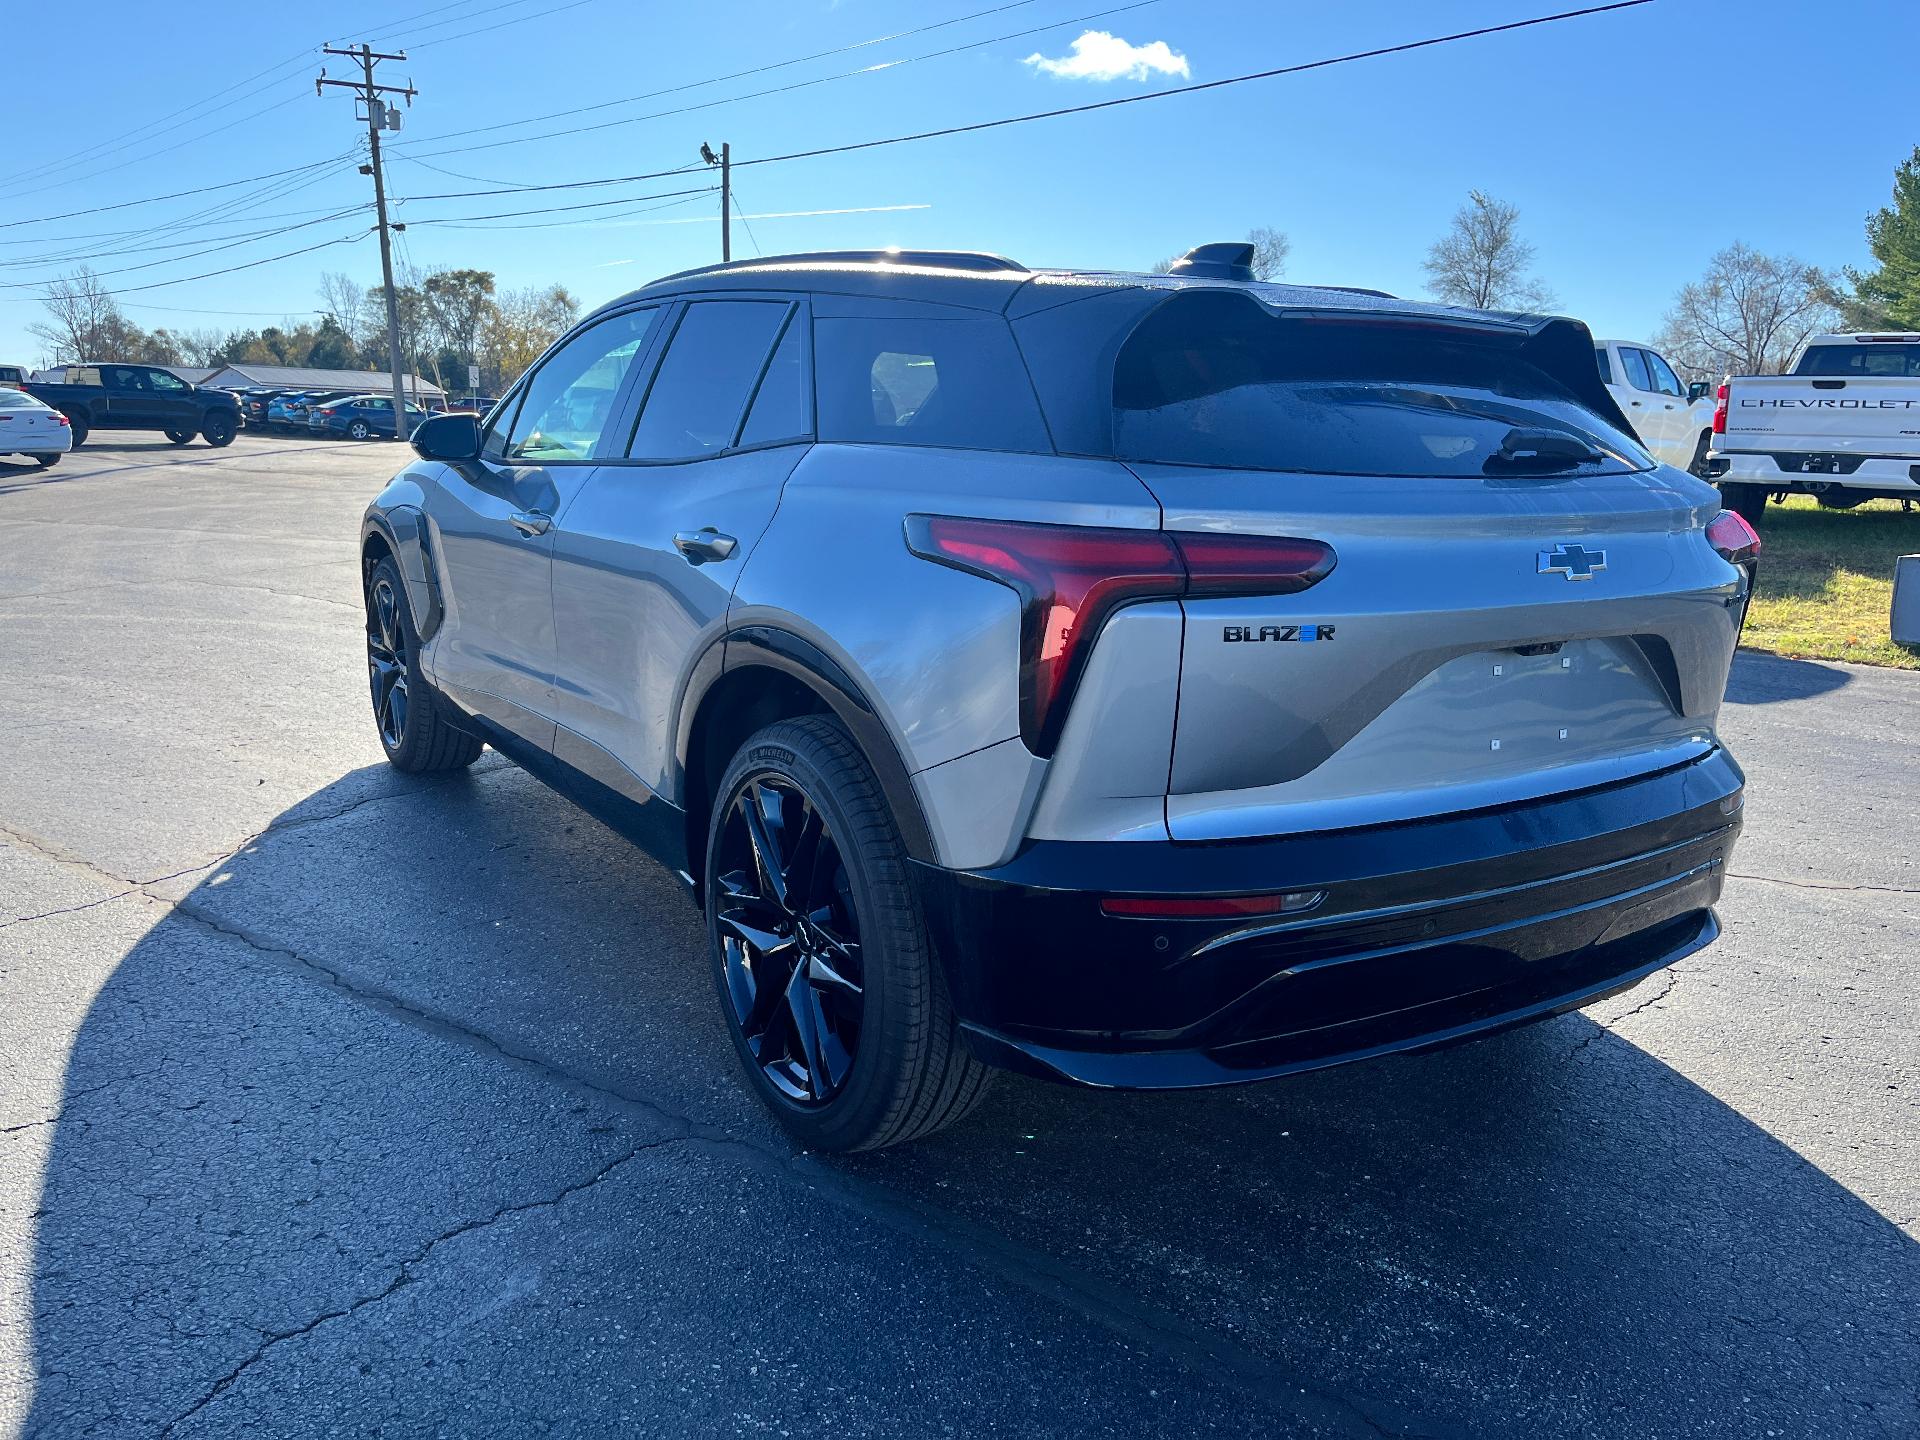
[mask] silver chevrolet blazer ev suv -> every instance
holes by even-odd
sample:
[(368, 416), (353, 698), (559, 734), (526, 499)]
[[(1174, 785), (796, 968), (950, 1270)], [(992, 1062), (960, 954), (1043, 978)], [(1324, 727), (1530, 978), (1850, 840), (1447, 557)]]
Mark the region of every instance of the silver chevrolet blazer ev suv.
[(1165, 276), (1039, 269), (974, 252), (839, 252), (742, 261), (669, 276), (597, 310), (556, 343), (489, 414), (430, 418), (362, 525), (368, 664), (375, 721), (389, 760), (406, 772), (464, 767), (489, 743), (681, 874), (704, 913), (720, 1008), (750, 1085), (807, 1146), (870, 1149), (926, 1135), (967, 1113), (995, 1067), (1092, 1086), (1145, 1089), (1230, 1084), (1444, 1044), (1588, 1005), (1705, 946), (1742, 811), (1743, 775), (1715, 731), (1759, 545), (1708, 484), (1650, 458), (1596, 374), (1590, 333), (1575, 320), (1411, 303), (1375, 292), (1254, 282), (1245, 245), (1200, 246)]

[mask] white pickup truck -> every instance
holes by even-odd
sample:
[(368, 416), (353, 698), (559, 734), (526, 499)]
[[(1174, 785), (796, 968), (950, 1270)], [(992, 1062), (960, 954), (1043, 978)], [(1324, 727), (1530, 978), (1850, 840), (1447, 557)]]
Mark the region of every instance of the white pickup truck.
[(1823, 507), (1848, 510), (1871, 498), (1897, 498), (1909, 511), (1920, 498), (1920, 333), (1822, 335), (1811, 337), (1789, 375), (1732, 378), (1718, 388), (1707, 474), (1720, 488), (1726, 506), (1757, 526), (1767, 499), (1793, 493), (1812, 494)]
[(1647, 448), (1661, 461), (1705, 477), (1713, 407), (1706, 384), (1683, 385), (1668, 362), (1656, 351), (1636, 341), (1595, 340), (1595, 357), (1601, 378)]

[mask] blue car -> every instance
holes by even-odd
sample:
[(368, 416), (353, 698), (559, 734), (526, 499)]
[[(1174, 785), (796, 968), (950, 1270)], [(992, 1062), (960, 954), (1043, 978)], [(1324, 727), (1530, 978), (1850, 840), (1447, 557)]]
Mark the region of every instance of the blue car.
[[(358, 440), (395, 436), (393, 400), (390, 396), (363, 395), (330, 401), (309, 407), (307, 418), (308, 433), (341, 436)], [(409, 402), (406, 407), (409, 435), (428, 417), (428, 411)]]

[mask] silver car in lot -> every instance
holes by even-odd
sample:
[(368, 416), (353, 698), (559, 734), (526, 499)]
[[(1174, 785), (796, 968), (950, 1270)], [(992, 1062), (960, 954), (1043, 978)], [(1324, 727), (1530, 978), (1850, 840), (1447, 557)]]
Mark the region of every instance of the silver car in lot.
[(1253, 283), (1244, 246), (1200, 246), (1165, 276), (1034, 269), (982, 253), (843, 252), (748, 261), (672, 275), (599, 309), (560, 341), (487, 416), (434, 417), (362, 530), (372, 707), (388, 757), (406, 771), (460, 767), (490, 743), (681, 873), (705, 914), (720, 1010), (751, 1085), (807, 1145), (847, 1150), (911, 1140), (963, 1116), (996, 1066), (1080, 1084), (1141, 1089), (1226, 1084), (1447, 1043), (1588, 1004), (1708, 944), (1744, 785), (1715, 728), (1759, 543), (1707, 485), (1647, 455), (1594, 371), (1591, 335), (1575, 320), (1467, 311), (1349, 290)]

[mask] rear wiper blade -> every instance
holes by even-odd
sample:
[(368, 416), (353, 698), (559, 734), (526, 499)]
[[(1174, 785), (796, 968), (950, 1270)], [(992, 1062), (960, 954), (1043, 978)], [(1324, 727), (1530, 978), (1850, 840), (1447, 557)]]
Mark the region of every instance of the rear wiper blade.
[(1600, 460), (1601, 452), (1579, 437), (1564, 431), (1544, 428), (1515, 427), (1507, 432), (1498, 450), (1488, 457), (1483, 468), (1490, 470), (1511, 468), (1547, 471), (1567, 469)]

